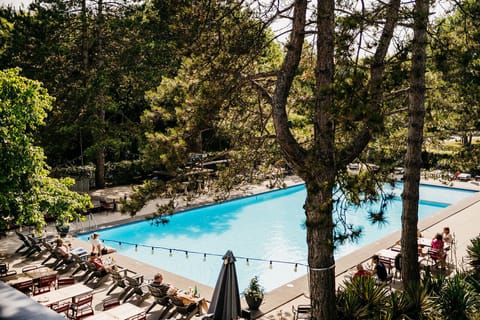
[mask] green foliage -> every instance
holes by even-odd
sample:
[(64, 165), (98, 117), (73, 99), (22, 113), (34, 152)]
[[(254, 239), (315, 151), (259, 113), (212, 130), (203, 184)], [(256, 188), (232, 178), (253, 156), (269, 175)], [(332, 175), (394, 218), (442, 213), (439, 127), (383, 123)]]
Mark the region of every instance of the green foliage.
[(88, 195), (82, 196), (67, 189), (74, 182), (70, 179), (59, 180), (48, 177), (49, 172), (42, 149), (34, 145), (34, 135), (39, 126), (43, 124), (46, 115), (46, 111), (50, 109), (53, 100), (39, 83), (19, 76), (19, 70), (12, 70), (0, 71), (0, 120), (0, 138), (1, 144), (0, 161), (2, 165), (0, 169), (0, 212), (3, 218), (18, 224), (34, 224), (39, 230), (45, 223), (44, 217), (46, 214), (64, 220), (70, 220), (78, 216), (78, 212), (85, 211), (90, 202)]
[(384, 319), (387, 311), (386, 307), (388, 302), (389, 292), (385, 286), (379, 286), (375, 284), (375, 279), (372, 277), (356, 277), (352, 279), (352, 281), (347, 280), (337, 293), (337, 319)]
[(432, 319), (436, 316), (435, 304), (428, 293), (427, 289), (418, 283), (412, 283), (403, 287), (403, 290), (390, 293), (390, 319)]
[[(149, 180), (143, 183), (142, 185), (133, 187), (134, 192), (131, 196), (130, 200), (128, 201), (121, 199), (121, 213), (128, 213), (133, 216), (145, 206), (148, 200), (156, 198), (160, 192), (164, 191), (165, 185), (163, 181), (155, 180), (157, 181)], [(164, 214), (167, 215), (173, 213), (173, 210), (167, 212), (161, 212), (160, 215)], [(166, 206), (161, 208), (166, 209)]]
[(479, 274), (480, 274), (480, 236), (475, 237), (477, 238), (471, 239), (470, 243), (467, 247), (468, 261), (471, 267)]
[(444, 286), (441, 291), (436, 302), (439, 308), (442, 312), (443, 319), (450, 320), (463, 320), (472, 319), (473, 315), (477, 314), (479, 305), (478, 295), (473, 289), (469, 283), (465, 281), (464, 276), (465, 275), (457, 274), (451, 278), (446, 280)]
[(264, 295), (264, 289), (260, 284), (258, 280), (258, 276), (254, 276), (250, 281), (248, 286), (243, 292), (243, 294), (246, 298), (247, 296), (258, 299), (263, 299)]
[(434, 66), (439, 73), (437, 82), (440, 86), (437, 95), (441, 95), (444, 102), (431, 107), (437, 118), (437, 129), (442, 128), (452, 135), (456, 134), (461, 136), (463, 144), (467, 146), (471, 145), (472, 137), (479, 129), (480, 101), (479, 89), (480, 83), (478, 75), (480, 71), (480, 60), (478, 53), (480, 46), (480, 27), (478, 20), (480, 10), (477, 1), (468, 0), (462, 2), (462, 6), (458, 6), (453, 14), (438, 20), (435, 27), (436, 34), (432, 43), (432, 56), (434, 60)]

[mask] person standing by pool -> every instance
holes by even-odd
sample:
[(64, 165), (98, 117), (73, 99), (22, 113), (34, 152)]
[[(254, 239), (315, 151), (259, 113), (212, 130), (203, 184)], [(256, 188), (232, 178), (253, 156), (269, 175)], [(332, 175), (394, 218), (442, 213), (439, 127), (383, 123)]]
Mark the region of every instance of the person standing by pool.
[(444, 227), (443, 229), (443, 233), (442, 237), (444, 242), (449, 244), (453, 241), (453, 237), (451, 233), (450, 232), (450, 228), (448, 227)]
[(91, 252), (93, 253), (97, 252), (99, 256), (107, 254), (116, 252), (116, 250), (112, 248), (108, 248), (102, 244), (102, 243), (99, 238), (99, 234), (97, 233), (93, 233), (90, 239), (90, 242), (92, 246)]

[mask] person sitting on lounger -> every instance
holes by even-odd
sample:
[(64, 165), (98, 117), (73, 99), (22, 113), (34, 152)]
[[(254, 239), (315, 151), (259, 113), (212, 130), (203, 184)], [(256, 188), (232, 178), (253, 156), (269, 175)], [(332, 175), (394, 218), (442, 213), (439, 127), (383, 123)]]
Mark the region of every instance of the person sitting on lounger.
[(159, 288), (161, 292), (163, 295), (167, 295), (168, 290), (173, 287), (171, 285), (163, 282), (163, 277), (161, 273), (156, 273), (158, 274), (155, 274), (153, 282), (150, 285), (154, 287)]
[(97, 233), (93, 233), (90, 239), (90, 242), (92, 246), (91, 252), (94, 253), (96, 252), (99, 256), (108, 254), (116, 252), (116, 250), (112, 248), (108, 248), (103, 245), (99, 238), (99, 234)]
[(62, 258), (68, 262), (69, 261), (73, 261), (74, 259), (70, 252), (70, 247), (64, 244), (63, 240), (59, 238), (59, 239), (56, 240), (56, 245), (55, 250)]

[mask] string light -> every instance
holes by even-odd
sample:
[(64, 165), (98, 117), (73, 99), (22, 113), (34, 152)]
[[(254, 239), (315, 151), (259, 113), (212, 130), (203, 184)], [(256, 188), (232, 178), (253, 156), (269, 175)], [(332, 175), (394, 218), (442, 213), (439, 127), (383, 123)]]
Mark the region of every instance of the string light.
[[(218, 257), (222, 257), (224, 254), (207, 253), (203, 252), (190, 251), (177, 248), (169, 248), (163, 247), (151, 246), (151, 253), (154, 254), (155, 249), (168, 250), (169, 252), (169, 256), (173, 258), (173, 251), (185, 252), (185, 258), (189, 260), (189, 255), (190, 253), (202, 255), (203, 253), (203, 261), (207, 261), (207, 255)], [(302, 263), (288, 261), (276, 260), (269, 260), (247, 257), (238, 256), (237, 259), (245, 259), (246, 263), (246, 266), (250, 266), (250, 260), (260, 261), (264, 261), (269, 263), (269, 269), (273, 269), (273, 262), (284, 264), (294, 265), (293, 271), (297, 273), (299, 265), (304, 266), (308, 268), (310, 265)], [(118, 243), (118, 245), (121, 249), (123, 244), (131, 245), (134, 246), (135, 251), (138, 252), (138, 247), (141, 246), (148, 247), (148, 245), (137, 244), (126, 242), (116, 241), (118, 240), (100, 239), (104, 243), (109, 241), (111, 242)], [(321, 271), (326, 270), (332, 267), (319, 269), (311, 268), (309, 270), (317, 271)], [(224, 264), (228, 264), (228, 259), (224, 259)]]

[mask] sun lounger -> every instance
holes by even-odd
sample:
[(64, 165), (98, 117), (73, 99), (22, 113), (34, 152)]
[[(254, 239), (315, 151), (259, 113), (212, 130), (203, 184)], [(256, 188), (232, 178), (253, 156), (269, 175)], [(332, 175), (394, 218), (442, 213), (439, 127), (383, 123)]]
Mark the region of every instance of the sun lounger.
[(170, 296), (170, 299), (172, 303), (175, 307), (175, 309), (170, 313), (169, 318), (176, 318), (176, 316), (180, 315), (182, 316), (178, 319), (188, 320), (192, 318), (195, 314), (199, 312), (199, 305), (197, 302), (193, 302), (187, 305), (185, 305), (181, 299), (175, 296)]
[(157, 305), (159, 305), (163, 307), (163, 311), (159, 317), (159, 319), (163, 319), (163, 318), (174, 306), (172, 302), (170, 301), (170, 297), (166, 294), (162, 292), (160, 288), (149, 285), (148, 286), (148, 290), (149, 288), (150, 292), (154, 299), (154, 302), (150, 305), (146, 311), (146, 313), (148, 313)]
[(138, 300), (137, 305), (143, 302), (146, 298), (150, 296), (150, 292), (146, 284), (143, 283), (143, 276), (133, 276), (135, 277), (126, 276), (125, 280), (127, 281), (128, 286), (125, 291), (126, 291), (125, 298), (123, 299), (123, 303), (124, 303), (129, 299), (133, 297), (138, 297)]
[(133, 274), (135, 274), (136, 273), (132, 271), (127, 269), (120, 269), (117, 267), (113, 267), (110, 271), (111, 276), (114, 282), (110, 289), (108, 290), (107, 295), (111, 294), (116, 288), (119, 288), (126, 289), (128, 285), (126, 278), (128, 274), (129, 271)]
[(93, 288), (97, 288), (110, 279), (111, 274), (109, 273), (103, 273), (97, 269), (97, 267), (92, 263), (86, 260), (86, 264), (89, 270), (90, 274), (86, 281), (83, 284), (94, 283)]

